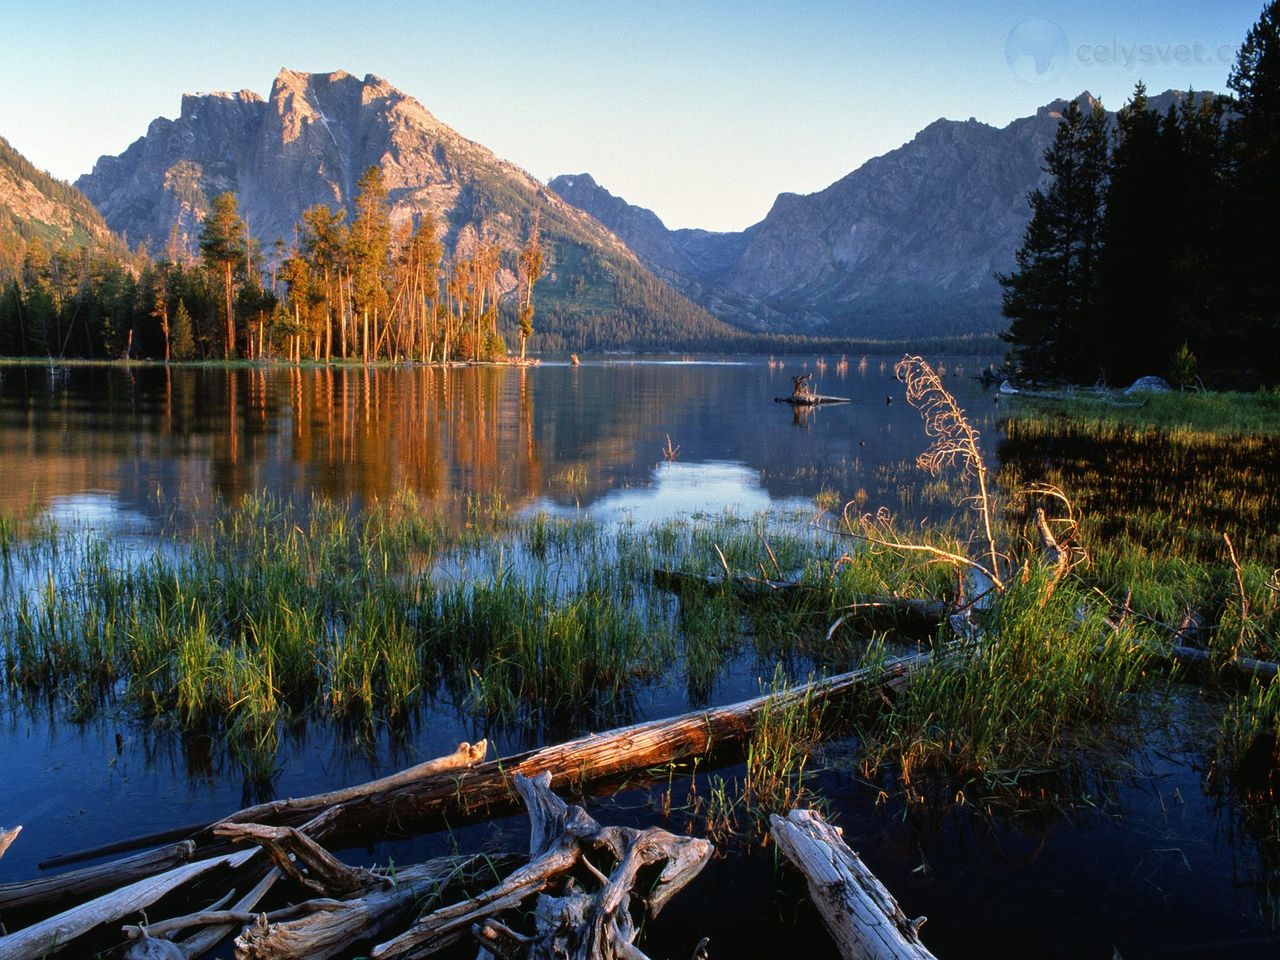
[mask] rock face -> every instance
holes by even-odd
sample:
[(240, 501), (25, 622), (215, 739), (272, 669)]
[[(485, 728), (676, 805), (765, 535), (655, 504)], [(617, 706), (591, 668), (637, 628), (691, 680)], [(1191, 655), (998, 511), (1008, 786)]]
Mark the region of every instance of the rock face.
[(73, 187), (38, 170), (5, 140), (0, 136), (0, 241), (12, 238), (24, 243), (36, 237), (51, 245), (67, 243), (76, 246), (91, 244), (109, 244), (117, 242), (100, 215), (86, 197)]
[(549, 273), (539, 287), (543, 304), (567, 315), (599, 317), (625, 316), (635, 329), (650, 335), (643, 345), (683, 342), (681, 329), (695, 326), (702, 337), (724, 336), (734, 332), (702, 310), (662, 286), (612, 233), (518, 168), (440, 122), (417, 101), (373, 74), (360, 79), (345, 72), (314, 74), (281, 70), (266, 100), (250, 91), (183, 96), (179, 118), (153, 120), (146, 134), (117, 157), (105, 156), (77, 183), (115, 230), (158, 251), (173, 243), (192, 251), (214, 194), (235, 191), (252, 234), (266, 246), (278, 239), (290, 244), (304, 208), (318, 203), (350, 208), (359, 178), (371, 165), (381, 166), (389, 192), (394, 224), (432, 213), (449, 253), (482, 234), (513, 248), (523, 241), (535, 207), (541, 210), (543, 234), (550, 249)]
[[(156, 247), (168, 242), (174, 226), (189, 248), (213, 194), (234, 191), (253, 234), (262, 241), (291, 240), (303, 209), (318, 203), (347, 208), (355, 196), (357, 179), (372, 165), (381, 166), (390, 192), (393, 220), (398, 222), (429, 211), (448, 227), (451, 241), (464, 225), (483, 226), (508, 235), (522, 209), (547, 193), (532, 177), (436, 120), (422, 105), (377, 76), (357, 78), (345, 72), (310, 74), (285, 69), (279, 73), (266, 100), (251, 91), (184, 95), (178, 119), (159, 118), (120, 157), (105, 156), (77, 183), (115, 230)], [(616, 240), (562, 203), (555, 212), (603, 246), (622, 251)]]
[[(613, 230), (654, 270), (725, 319), (779, 329), (886, 337), (1001, 330), (1000, 289), (992, 274), (1010, 270), (1030, 215), (1027, 195), (1042, 181), (1041, 163), (1068, 102), (1060, 99), (1000, 129), (974, 121), (937, 120), (901, 148), (871, 160), (827, 188), (811, 195), (780, 194), (765, 219), (737, 235), (666, 229), (655, 215), (611, 195), (585, 174), (557, 177), (548, 186)], [(1170, 92), (1150, 100), (1161, 113), (1178, 95)], [(1086, 110), (1093, 106), (1087, 91), (1078, 98)]]

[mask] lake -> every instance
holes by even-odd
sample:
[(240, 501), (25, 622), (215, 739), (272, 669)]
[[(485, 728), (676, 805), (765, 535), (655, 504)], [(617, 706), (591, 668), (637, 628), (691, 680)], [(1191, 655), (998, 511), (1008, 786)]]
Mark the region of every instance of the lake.
[[(0, 512), (51, 522), (78, 537), (105, 537), (128, 558), (183, 551), (183, 532), (222, 504), (267, 492), (304, 512), (318, 495), (359, 511), (412, 491), (415, 503), (460, 525), (495, 505), (517, 517), (588, 518), (605, 527), (644, 527), (680, 517), (770, 512), (812, 536), (817, 501), (888, 507), (911, 523), (949, 516), (911, 463), (925, 444), (918, 413), (906, 403), (890, 358), (852, 358), (846, 367), (811, 358), (676, 360), (623, 358), (522, 368), (167, 369), (157, 366), (0, 366)], [(1221, 712), (1213, 696), (1188, 688), (1157, 706), (1147, 748), (1086, 772), (1087, 789), (1067, 802), (1007, 813), (961, 808), (921, 818), (858, 777), (851, 745), (827, 747), (816, 786), (848, 837), (912, 915), (927, 914), (926, 941), (941, 958), (982, 957), (1009, 952), (1051, 957), (1275, 956), (1267, 862), (1231, 804), (1204, 791), (1205, 730)], [(168, 725), (144, 722), (112, 700), (75, 712), (60, 698), (32, 698), (7, 683), (0, 737), (0, 826), (22, 823), (25, 832), (0, 863), (0, 882), (30, 878), (47, 855), (228, 813), (250, 799), (310, 793), (376, 777), (487, 735), (503, 755), (542, 740), (549, 728), (499, 724), (447, 696), (430, 700), (407, 725), (354, 729), (339, 723), (313, 722), (284, 731), (265, 790), (216, 745)], [(656, 922), (646, 946), (653, 955), (685, 955), (706, 934), (713, 956), (833, 955), (798, 885), (776, 876), (771, 851), (736, 850), (713, 864)], [(626, 718), (643, 719), (755, 695), (773, 670), (768, 658), (742, 648), (727, 655), (710, 685), (699, 695), (674, 664), (635, 682), (627, 691)], [(347, 853), (348, 859), (407, 862), (459, 846), (518, 847), (522, 817)], [(945, 362), (945, 380), (995, 451), (1000, 406), (972, 377), (982, 363), (961, 357)], [(601, 822), (655, 823), (655, 791), (640, 788), (591, 802)], [(800, 411), (775, 402), (804, 370), (815, 373), (815, 391), (850, 398), (850, 403)], [(18, 564), (5, 567), (8, 599), (41, 588), (46, 572)], [(565, 737), (603, 724), (577, 714), (557, 719), (556, 733)]]

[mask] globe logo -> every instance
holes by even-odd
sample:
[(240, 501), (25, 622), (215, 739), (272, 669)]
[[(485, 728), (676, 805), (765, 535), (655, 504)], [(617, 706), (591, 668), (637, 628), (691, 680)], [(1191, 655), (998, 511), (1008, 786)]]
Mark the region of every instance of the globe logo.
[(1045, 83), (1060, 75), (1069, 54), (1067, 37), (1059, 25), (1047, 19), (1033, 18), (1018, 23), (1009, 33), (1005, 43), (1005, 58), (1012, 72), (1020, 79), (1029, 83)]

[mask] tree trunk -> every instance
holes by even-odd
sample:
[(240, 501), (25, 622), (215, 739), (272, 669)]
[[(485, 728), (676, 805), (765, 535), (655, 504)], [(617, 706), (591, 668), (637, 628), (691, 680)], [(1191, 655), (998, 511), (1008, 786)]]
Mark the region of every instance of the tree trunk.
[(839, 832), (814, 811), (795, 808), (784, 818), (775, 814), (770, 817), (772, 835), (780, 851), (805, 877), (812, 900), (844, 960), (936, 960), (920, 941), (918, 931), (925, 919), (909, 920), (890, 893), (843, 841)]

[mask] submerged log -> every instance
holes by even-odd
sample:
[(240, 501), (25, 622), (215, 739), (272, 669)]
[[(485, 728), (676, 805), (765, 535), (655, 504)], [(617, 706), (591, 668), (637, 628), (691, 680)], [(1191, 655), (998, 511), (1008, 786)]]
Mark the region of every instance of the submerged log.
[(21, 825), (8, 829), (0, 828), (0, 857), (2, 857), (9, 847), (16, 839), (23, 829)]
[[(580, 807), (567, 805), (551, 791), (551, 775), (544, 773), (532, 779), (516, 774), (515, 785), (526, 805), (531, 821), (530, 862), (490, 889), (470, 899), (426, 914), (403, 934), (373, 949), (373, 960), (396, 957), (419, 958), (434, 953), (469, 929), (487, 952), (504, 960), (554, 958), (565, 960), (643, 960), (644, 956), (633, 944), (639, 932), (630, 909), (639, 872), (650, 867), (660, 867), (657, 878), (645, 893), (646, 915), (651, 918), (701, 871), (714, 851), (708, 840), (674, 835), (660, 828), (603, 827)], [(535, 935), (518, 934), (497, 917), (514, 908), (534, 893), (540, 893), (535, 914)], [(542, 893), (580, 865), (602, 884), (593, 895), (581, 890), (570, 880), (559, 897)], [(607, 877), (586, 859), (586, 853), (607, 854), (615, 865)]]
[(180, 866), (160, 875), (139, 880), (122, 888), (96, 898), (50, 918), (0, 938), (0, 956), (8, 960), (34, 960), (62, 949), (79, 937), (97, 927), (115, 922), (143, 910), (169, 893), (202, 875), (222, 866), (235, 867), (245, 862), (256, 850), (229, 855), (217, 856)]
[(120, 860), (58, 875), (0, 885), (0, 915), (48, 905), (83, 899), (162, 872), (192, 860), (197, 847), (193, 841), (186, 841), (139, 854)]
[[(772, 597), (792, 599), (817, 592), (818, 585), (788, 580), (741, 575), (726, 578), (723, 574), (704, 575), (656, 567), (652, 573), (654, 586), (676, 593), (699, 589), (731, 589), (742, 599), (751, 600)], [(858, 618), (892, 618), (923, 626), (935, 626), (941, 623), (953, 609), (952, 604), (942, 600), (888, 596), (873, 596), (839, 608), (845, 612), (840, 622)]]
[(730, 705), (688, 712), (675, 717), (645, 722), (537, 749), (467, 769), (423, 779), (389, 793), (380, 793), (339, 807), (328, 824), (307, 833), (327, 844), (357, 840), (373, 831), (399, 830), (409, 835), (445, 814), (488, 815), (511, 809), (519, 802), (512, 783), (516, 774), (531, 778), (545, 771), (562, 787), (577, 788), (690, 757), (701, 756), (738, 744), (751, 734), (762, 712), (773, 703), (794, 704), (809, 698), (815, 705), (831, 701), (865, 686), (893, 681), (929, 661), (931, 653), (920, 652), (888, 660), (884, 664), (852, 671), (775, 694), (761, 696)]
[(811, 898), (845, 960), (936, 960), (920, 941), (919, 930), (925, 918), (910, 921), (889, 892), (844, 842), (839, 832), (814, 811), (796, 808), (784, 818), (775, 814), (770, 817), (772, 835), (780, 851), (805, 877)]
[(774, 397), (776, 403), (785, 403), (795, 406), (812, 406), (830, 404), (852, 403), (852, 398), (813, 394), (793, 395), (785, 397)]
[[(417, 780), (482, 762), (487, 752), (487, 740), (482, 740), (475, 744), (461, 742), (454, 753), (430, 760), (387, 776), (353, 786), (309, 796), (272, 801), (244, 808), (216, 821), (207, 821), (131, 838), (51, 858), (42, 862), (41, 867), (50, 867), (174, 840), (211, 834), (216, 825), (237, 822), (244, 823), (300, 825), (318, 814), (344, 803), (361, 799), (382, 792), (393, 791)], [(74, 879), (73, 875), (66, 873), (65, 878)], [(0, 910), (4, 902), (0, 896)]]
[(307, 901), (298, 908), (307, 908), (307, 915), (287, 920), (282, 913), (256, 916), (235, 939), (236, 960), (325, 960), (348, 951), (353, 944), (376, 939), (411, 908), (437, 892), (459, 874), (486, 861), (483, 856), (439, 858), (397, 870), (393, 884), (387, 876), (357, 895), (344, 900), (324, 899)]

